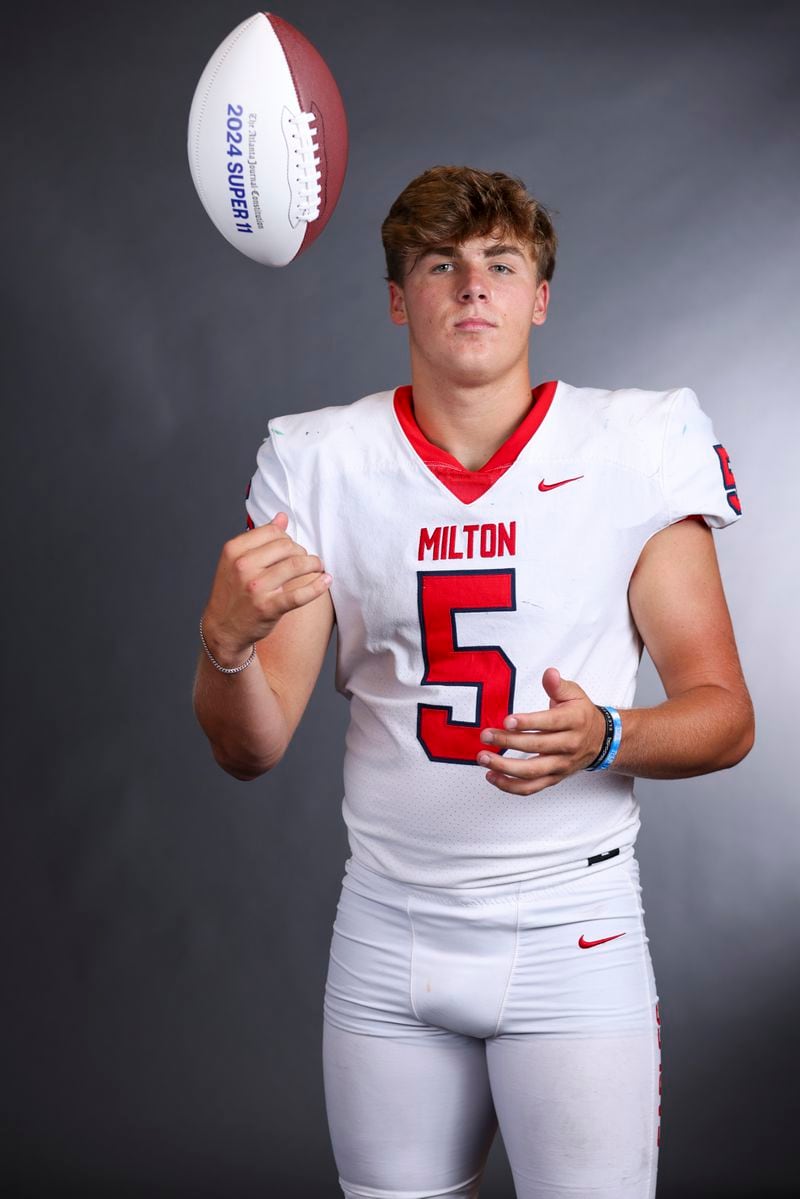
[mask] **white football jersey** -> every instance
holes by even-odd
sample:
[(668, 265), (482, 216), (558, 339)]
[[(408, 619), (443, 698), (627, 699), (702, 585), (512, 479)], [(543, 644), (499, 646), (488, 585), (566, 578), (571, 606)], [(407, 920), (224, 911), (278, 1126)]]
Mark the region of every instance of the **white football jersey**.
[[(633, 701), (642, 646), (627, 600), (629, 580), (647, 539), (673, 522), (695, 514), (717, 529), (736, 521), (742, 512), (729, 459), (692, 391), (594, 390), (552, 380), (533, 389), (533, 405), (520, 425), (482, 468), (472, 472), (427, 439), (415, 421), (411, 386), (369, 395), (350, 404), (271, 418), (246, 495), (247, 528), (262, 525), (282, 509), (289, 515), (288, 533), (329, 570), (337, 630), (336, 688), (350, 701), (342, 809), (352, 855), (374, 870), (408, 884), (464, 888), (529, 880), (585, 864), (587, 858), (617, 848), (630, 853), (639, 829), (639, 812), (630, 775), (580, 771), (532, 796), (507, 794), (488, 781), (478, 759), (481, 729), (501, 726), (508, 713), (545, 711), (550, 703), (540, 681), (548, 665), (580, 684), (594, 702), (626, 709)], [(531, 756), (519, 750), (505, 750), (507, 759)]]

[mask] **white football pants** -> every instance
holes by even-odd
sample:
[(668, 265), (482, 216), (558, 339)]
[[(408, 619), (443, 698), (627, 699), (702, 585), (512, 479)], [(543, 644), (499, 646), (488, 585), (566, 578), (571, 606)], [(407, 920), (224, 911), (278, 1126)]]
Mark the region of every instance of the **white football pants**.
[(571, 871), (566, 881), (514, 884), (469, 891), (405, 886), (348, 858), (334, 924), (323, 1006), (323, 1077), (329, 1129), (341, 1187), (347, 1199), (475, 1199), (493, 1138), (499, 1125), (519, 1199), (654, 1199), (660, 1119), (660, 1012), (643, 919), (638, 864), (629, 846), (618, 857)]

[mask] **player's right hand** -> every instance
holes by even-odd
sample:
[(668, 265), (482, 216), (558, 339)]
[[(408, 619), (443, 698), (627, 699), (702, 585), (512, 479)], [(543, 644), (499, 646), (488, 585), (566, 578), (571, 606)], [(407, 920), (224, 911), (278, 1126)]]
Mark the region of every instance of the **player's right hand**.
[(203, 630), (206, 640), (228, 658), (240, 656), (257, 641), (267, 636), (285, 613), (308, 603), (327, 590), (330, 583), (324, 578), (324, 566), (318, 556), (311, 554), (287, 535), (288, 515), (280, 510), (268, 523), (234, 537), (223, 545), (203, 619)]

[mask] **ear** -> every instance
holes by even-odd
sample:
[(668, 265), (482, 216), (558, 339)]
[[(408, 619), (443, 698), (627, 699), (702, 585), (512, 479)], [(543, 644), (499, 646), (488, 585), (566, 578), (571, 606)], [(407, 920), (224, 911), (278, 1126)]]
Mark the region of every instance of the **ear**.
[(532, 324), (537, 325), (542, 325), (546, 319), (549, 300), (549, 283), (544, 279), (537, 287), (532, 317)]
[(389, 289), (389, 305), (390, 317), (393, 323), (397, 325), (402, 325), (407, 324), (407, 316), (403, 291), (401, 287), (392, 281), (388, 283)]

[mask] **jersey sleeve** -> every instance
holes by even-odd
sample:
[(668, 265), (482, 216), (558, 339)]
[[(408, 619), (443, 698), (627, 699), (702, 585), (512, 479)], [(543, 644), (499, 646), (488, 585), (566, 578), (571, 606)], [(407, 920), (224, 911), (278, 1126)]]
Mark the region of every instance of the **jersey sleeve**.
[(682, 388), (672, 403), (666, 422), (662, 462), (662, 480), (666, 509), (666, 524), (671, 524), (690, 516), (702, 516), (709, 527), (722, 528), (739, 520), (742, 510), (728, 451), (717, 439), (710, 419), (700, 406), (696, 395), (690, 388)]
[(288, 517), (287, 534), (310, 551), (313, 540), (303, 514), (295, 509), (289, 478), (276, 448), (272, 433), (268, 432), (257, 452), (256, 469), (247, 486), (245, 494), (246, 529), (256, 528), (272, 520), (278, 511), (285, 511)]

